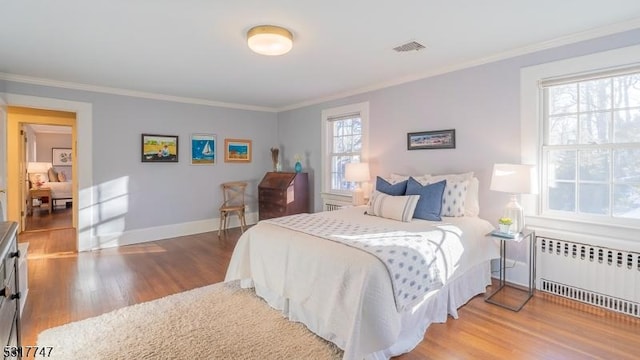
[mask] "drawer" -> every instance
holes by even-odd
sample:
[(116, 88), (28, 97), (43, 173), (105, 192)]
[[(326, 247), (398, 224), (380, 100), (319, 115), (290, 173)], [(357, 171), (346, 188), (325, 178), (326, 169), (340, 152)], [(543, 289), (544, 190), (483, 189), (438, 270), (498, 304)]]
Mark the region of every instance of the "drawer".
[(2, 257), (0, 263), (0, 285), (7, 284), (7, 278), (11, 276), (14, 271), (15, 267), (15, 262), (17, 261), (17, 257), (11, 255), (16, 252), (16, 244), (14, 240), (7, 242), (2, 252)]
[(18, 291), (15, 287), (15, 280), (14, 275), (12, 272), (10, 277), (3, 286), (8, 286), (10, 293), (5, 296), (0, 297), (0, 340), (3, 345), (9, 343), (12, 329), (16, 321), (18, 299), (11, 299), (11, 295), (15, 294)]
[(278, 191), (278, 193), (260, 193), (259, 196), (259, 201), (261, 202), (265, 202), (283, 204), (285, 203), (286, 197), (285, 193), (282, 191)]
[(278, 206), (283, 206), (287, 204), (286, 199), (282, 198), (274, 198), (268, 197), (264, 198), (260, 197), (259, 202), (261, 204), (265, 204), (271, 206), (271, 205)]
[(285, 206), (277, 205), (270, 203), (260, 203), (259, 206), (259, 211), (262, 212), (270, 212), (278, 214), (282, 214), (287, 212), (287, 207)]

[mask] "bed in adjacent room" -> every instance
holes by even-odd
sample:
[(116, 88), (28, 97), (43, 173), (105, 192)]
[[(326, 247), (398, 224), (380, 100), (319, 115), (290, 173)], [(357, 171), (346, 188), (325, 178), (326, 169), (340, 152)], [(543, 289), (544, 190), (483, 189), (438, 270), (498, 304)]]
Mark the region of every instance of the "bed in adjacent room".
[(47, 172), (38, 173), (40, 172), (29, 173), (28, 179), (29, 177), (30, 188), (49, 188), (51, 191), (52, 203), (55, 209), (56, 201), (61, 201), (70, 202), (72, 199), (72, 183), (64, 171), (57, 171), (52, 167), (50, 167)]
[[(407, 204), (424, 212), (425, 204), (412, 204), (421, 198), (426, 199), (432, 195), (426, 185), (420, 188), (421, 196), (406, 194), (394, 196), (376, 191), (369, 205), (313, 214), (302, 214), (260, 222), (242, 235), (235, 248), (226, 276), (226, 281), (239, 279), (244, 287), (255, 287), (256, 293), (291, 320), (302, 322), (313, 332), (334, 343), (345, 351), (343, 359), (384, 359), (410, 351), (423, 339), (427, 327), (434, 322), (445, 322), (448, 315), (457, 317), (457, 309), (474, 296), (484, 292), (490, 281), (490, 260), (499, 257), (497, 243), (485, 236), (494, 226), (476, 216), (439, 217), (440, 222), (406, 216)], [(439, 201), (443, 200), (444, 185), (439, 183)]]

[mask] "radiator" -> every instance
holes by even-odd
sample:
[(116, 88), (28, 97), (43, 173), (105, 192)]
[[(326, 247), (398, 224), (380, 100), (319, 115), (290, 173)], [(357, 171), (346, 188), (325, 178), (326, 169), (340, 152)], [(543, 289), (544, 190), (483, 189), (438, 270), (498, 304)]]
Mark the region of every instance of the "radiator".
[(351, 197), (339, 196), (333, 196), (327, 195), (329, 196), (323, 196), (323, 211), (331, 211), (338, 210), (344, 207), (352, 205)]
[(325, 203), (324, 210), (327, 211), (332, 211), (341, 209), (344, 205), (332, 203)]
[(636, 317), (640, 317), (640, 253), (626, 251), (544, 237), (537, 237), (537, 254), (536, 279), (537, 289), (543, 291)]

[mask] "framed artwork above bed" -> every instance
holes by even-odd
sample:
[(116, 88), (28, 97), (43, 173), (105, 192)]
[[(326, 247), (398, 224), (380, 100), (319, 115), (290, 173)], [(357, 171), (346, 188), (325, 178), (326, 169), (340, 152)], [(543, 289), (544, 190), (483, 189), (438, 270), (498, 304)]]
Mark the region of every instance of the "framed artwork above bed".
[(72, 149), (68, 148), (52, 148), (52, 166), (72, 166)]
[(455, 136), (455, 129), (447, 129), (449, 130), (428, 131), (408, 133), (407, 136), (407, 150), (428, 149), (453, 149), (456, 147)]

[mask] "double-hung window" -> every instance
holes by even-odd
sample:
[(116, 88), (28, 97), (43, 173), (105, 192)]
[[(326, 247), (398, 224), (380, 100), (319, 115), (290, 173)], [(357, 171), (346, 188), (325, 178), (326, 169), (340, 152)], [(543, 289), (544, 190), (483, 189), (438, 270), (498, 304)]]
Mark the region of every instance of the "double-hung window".
[(637, 224), (640, 219), (640, 68), (622, 69), (583, 76), (543, 81), (543, 112), (544, 116), (542, 152), (542, 214), (587, 220), (599, 220), (604, 222), (624, 224), (630, 222)]
[(366, 102), (324, 110), (322, 114), (323, 137), (322, 142), (322, 151), (323, 193), (338, 195), (350, 195), (356, 184), (345, 180), (345, 164), (364, 161), (367, 155), (368, 103)]

